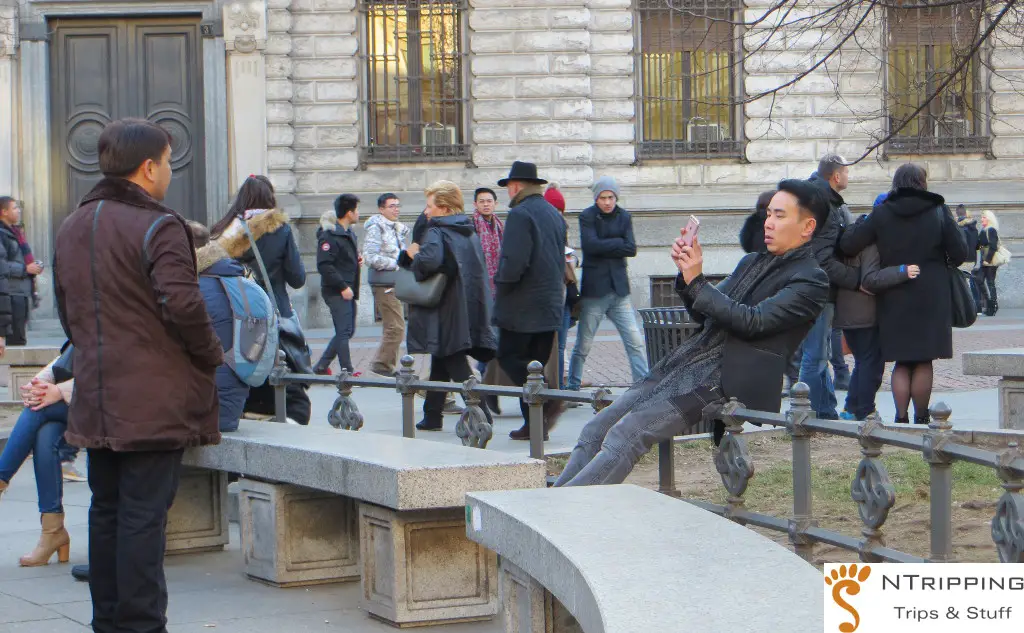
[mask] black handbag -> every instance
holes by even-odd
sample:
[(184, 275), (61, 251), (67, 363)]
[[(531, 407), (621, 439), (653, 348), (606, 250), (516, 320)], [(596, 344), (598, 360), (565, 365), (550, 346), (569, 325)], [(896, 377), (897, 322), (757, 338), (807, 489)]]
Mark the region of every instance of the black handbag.
[[(977, 320), (977, 308), (970, 285), (970, 274), (950, 264), (947, 259), (946, 266), (950, 285), (952, 326), (956, 328), (968, 328)], [(941, 230), (942, 224), (945, 220), (944, 214), (950, 214), (948, 208), (943, 205), (937, 208)]]
[(422, 281), (418, 281), (412, 271), (407, 269), (400, 269), (395, 286), (395, 297), (407, 304), (428, 308), (436, 307), (440, 302), (447, 284), (447, 276), (443, 273), (437, 273)]
[(62, 348), (60, 356), (54, 362), (51, 367), (51, 371), (54, 377), (54, 383), (59, 384), (73, 379), (73, 358), (74, 346), (69, 340)]

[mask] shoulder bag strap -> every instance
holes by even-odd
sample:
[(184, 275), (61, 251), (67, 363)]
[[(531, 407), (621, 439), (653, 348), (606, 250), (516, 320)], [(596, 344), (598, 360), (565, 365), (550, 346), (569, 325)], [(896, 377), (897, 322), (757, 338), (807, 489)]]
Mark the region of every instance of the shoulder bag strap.
[(250, 244), (253, 255), (259, 269), (263, 282), (264, 287), (268, 294), (269, 299), (274, 307), (274, 311), (280, 316), (276, 301), (276, 297), (270, 284), (269, 279), (262, 257), (246, 221), (242, 218), (242, 226)]

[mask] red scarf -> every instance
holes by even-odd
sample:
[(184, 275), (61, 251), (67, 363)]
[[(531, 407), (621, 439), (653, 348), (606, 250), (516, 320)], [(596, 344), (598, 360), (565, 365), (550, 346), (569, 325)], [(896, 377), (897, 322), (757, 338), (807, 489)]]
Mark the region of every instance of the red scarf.
[(491, 284), (492, 294), (495, 290), (494, 277), (497, 271), (501, 253), (501, 246), (503, 235), (503, 222), (493, 213), (489, 222), (479, 212), (475, 212), (473, 218), (475, 227), (480, 239), (488, 273), (488, 278)]

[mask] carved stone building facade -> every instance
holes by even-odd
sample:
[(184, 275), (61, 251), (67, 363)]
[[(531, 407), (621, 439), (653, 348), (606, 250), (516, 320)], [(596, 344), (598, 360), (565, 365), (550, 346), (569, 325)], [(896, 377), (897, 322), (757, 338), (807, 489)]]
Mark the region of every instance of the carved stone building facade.
[[(311, 272), (315, 222), (339, 192), (358, 193), (367, 218), (377, 195), (390, 190), (402, 196), (410, 223), (420, 209), (423, 187), (442, 177), (461, 183), (468, 195), (477, 186), (493, 186), (516, 158), (538, 162), (545, 177), (562, 185), (572, 212), (592, 203), (588, 186), (601, 174), (619, 179), (624, 207), (634, 210), (640, 253), (630, 265), (637, 305), (667, 302), (664, 283), (673, 271), (664, 249), (689, 213), (701, 214), (711, 267), (724, 274), (739, 257), (735, 233), (758, 193), (784, 177), (807, 177), (827, 150), (858, 158), (894, 121), (914, 110), (941, 75), (964, 17), (935, 11), (909, 17), (874, 12), (836, 59), (773, 97), (749, 98), (783, 84), (810, 66), (823, 45), (822, 35), (789, 26), (762, 47), (765, 30), (744, 31), (730, 23), (760, 16), (772, 0), (671, 0), (675, 10), (662, 0), (264, 0), (242, 1), (0, 0), (0, 189), (23, 199), (29, 235), (36, 252), (48, 254), (55, 229), (96, 176), (95, 139), (105, 120), (145, 115), (172, 131), (176, 179), (170, 202), (191, 218), (212, 222), (223, 214), (239, 181), (250, 173), (268, 173), (297, 224)], [(971, 89), (928, 106), (902, 133), (852, 168), (848, 201), (865, 211), (899, 164), (910, 159), (927, 165), (933, 188), (975, 209), (991, 208), (1001, 214), (1004, 235), (1020, 236), (1018, 181), (1024, 170), (1024, 100), (1013, 85), (1024, 79), (1022, 48), (989, 43), (970, 68)], [(312, 326), (327, 323), (314, 273), (305, 289), (294, 296), (296, 307)], [(1007, 305), (1015, 303), (1011, 271), (1007, 273)], [(369, 300), (360, 308), (363, 323), (373, 319)]]

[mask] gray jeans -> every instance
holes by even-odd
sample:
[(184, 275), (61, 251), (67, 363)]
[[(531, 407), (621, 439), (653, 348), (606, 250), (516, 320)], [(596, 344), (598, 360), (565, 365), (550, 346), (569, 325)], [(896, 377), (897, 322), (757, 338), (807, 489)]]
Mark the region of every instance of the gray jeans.
[(638, 411), (631, 411), (633, 405), (641, 395), (644, 384), (628, 391), (595, 416), (584, 428), (565, 468), (554, 486), (568, 486), (614, 484), (622, 483), (642, 456), (658, 443), (684, 433), (689, 428), (701, 421), (704, 407), (724, 399), (720, 388), (700, 388), (674, 401), (665, 400), (651, 404)]

